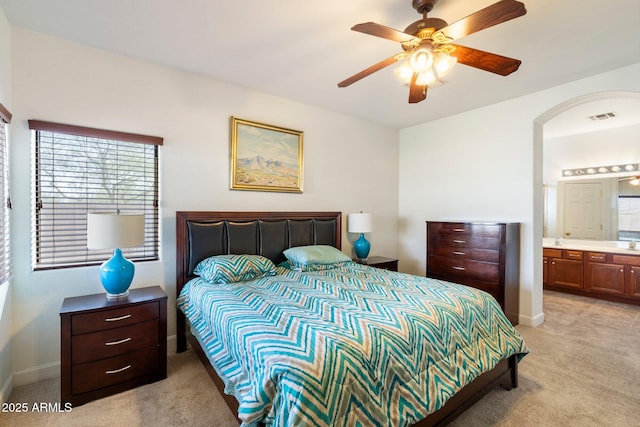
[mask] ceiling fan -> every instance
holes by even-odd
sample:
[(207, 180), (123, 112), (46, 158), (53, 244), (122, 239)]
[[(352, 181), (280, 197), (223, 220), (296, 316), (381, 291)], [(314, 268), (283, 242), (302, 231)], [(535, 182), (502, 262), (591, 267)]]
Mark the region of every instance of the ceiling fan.
[(337, 87), (346, 87), (375, 72), (408, 57), (406, 67), (398, 70), (398, 74), (409, 86), (409, 103), (418, 103), (426, 98), (428, 86), (439, 80), (456, 62), (504, 76), (511, 74), (519, 68), (522, 61), (452, 43), (455, 40), (526, 14), (526, 10), (523, 3), (513, 0), (502, 0), (476, 12), (449, 25), (443, 19), (426, 17), (439, 0), (412, 0), (412, 7), (424, 17), (410, 24), (403, 32), (372, 22), (368, 22), (355, 25), (350, 29), (400, 43), (403, 51), (379, 62), (340, 82)]
[(637, 176), (631, 176), (618, 179), (618, 182), (627, 181), (629, 181), (629, 184), (634, 185), (640, 185), (640, 175), (635, 175)]

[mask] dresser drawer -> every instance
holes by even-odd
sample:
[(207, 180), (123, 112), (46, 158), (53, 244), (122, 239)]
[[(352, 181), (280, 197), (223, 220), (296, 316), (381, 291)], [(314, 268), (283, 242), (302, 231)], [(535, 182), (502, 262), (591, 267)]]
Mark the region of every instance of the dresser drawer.
[(88, 363), (73, 366), (71, 369), (71, 390), (73, 394), (77, 394), (98, 389), (123, 382), (152, 373), (158, 369), (158, 346), (153, 346), (126, 354), (110, 358)]
[(500, 225), (496, 224), (466, 223), (431, 223), (430, 226), (429, 231), (443, 236), (447, 235), (460, 236), (465, 235), (469, 236), (474, 235), (474, 236), (499, 238), (501, 231)]
[(500, 254), (498, 250), (492, 249), (466, 248), (446, 246), (438, 246), (432, 249), (432, 254), (451, 258), (455, 260), (464, 259), (479, 261), (492, 262), (499, 263)]
[(160, 307), (158, 302), (152, 302), (144, 304), (140, 304), (123, 308), (119, 308), (94, 312), (90, 313), (73, 315), (71, 319), (71, 333), (74, 335), (120, 327), (134, 324), (145, 321), (159, 318)]
[(432, 247), (444, 246), (448, 246), (456, 248), (469, 248), (486, 249), (499, 250), (500, 246), (500, 239), (491, 237), (481, 237), (466, 235), (447, 235), (437, 234), (437, 235), (429, 237), (429, 242)]
[(495, 284), (499, 284), (500, 273), (498, 264), (466, 260), (456, 260), (446, 257), (436, 255), (434, 256), (428, 256), (428, 269), (430, 274), (445, 274), (453, 278), (458, 277), (465, 279), (474, 279)]
[(159, 320), (155, 319), (130, 326), (110, 329), (91, 333), (77, 335), (73, 337), (71, 363), (75, 365), (83, 363), (111, 357), (147, 347), (154, 346), (159, 344)]

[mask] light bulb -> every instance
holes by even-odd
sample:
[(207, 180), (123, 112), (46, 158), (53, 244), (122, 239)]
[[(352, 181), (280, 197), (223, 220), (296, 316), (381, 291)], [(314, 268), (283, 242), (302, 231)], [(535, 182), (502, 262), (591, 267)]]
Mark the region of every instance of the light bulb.
[(404, 64), (394, 70), (394, 72), (399, 79), (405, 84), (409, 84), (411, 80), (413, 73), (412, 69), (410, 67), (407, 63), (404, 63)]
[(422, 73), (430, 69), (433, 63), (433, 55), (431, 49), (425, 46), (426, 47), (421, 47), (412, 54), (409, 61), (409, 64), (413, 71), (417, 73)]
[(457, 58), (447, 55), (443, 53), (439, 53), (434, 60), (434, 66), (439, 77), (444, 76), (453, 66), (457, 62)]
[(436, 81), (437, 79), (434, 73), (431, 69), (430, 69), (425, 72), (421, 73), (419, 73), (416, 79), (416, 84), (421, 86), (428, 85)]

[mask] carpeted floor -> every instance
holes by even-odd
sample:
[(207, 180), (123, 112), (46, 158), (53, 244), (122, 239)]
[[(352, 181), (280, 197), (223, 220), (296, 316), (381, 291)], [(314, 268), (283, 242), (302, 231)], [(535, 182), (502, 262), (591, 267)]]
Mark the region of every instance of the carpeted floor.
[[(640, 419), (640, 307), (607, 302), (552, 292), (544, 292), (545, 323), (539, 328), (518, 327), (532, 351), (519, 365), (519, 387), (511, 391), (496, 389), (454, 421), (453, 426), (516, 426), (520, 427), (559, 426), (637, 426)], [(188, 352), (168, 357), (168, 379), (83, 405), (65, 413), (38, 412), (16, 413), (0, 412), (0, 426), (44, 426), (238, 426), (236, 421), (193, 352)], [(9, 402), (26, 403), (29, 408), (42, 402), (59, 403), (59, 378), (15, 388)]]

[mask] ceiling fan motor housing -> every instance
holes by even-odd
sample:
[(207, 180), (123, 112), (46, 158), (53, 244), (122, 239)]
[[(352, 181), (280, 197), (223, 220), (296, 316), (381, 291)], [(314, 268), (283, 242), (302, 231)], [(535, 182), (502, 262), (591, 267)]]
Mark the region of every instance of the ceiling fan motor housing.
[(422, 14), (430, 12), (433, 8), (437, 2), (439, 0), (413, 0), (412, 3), (413, 8), (419, 13)]

